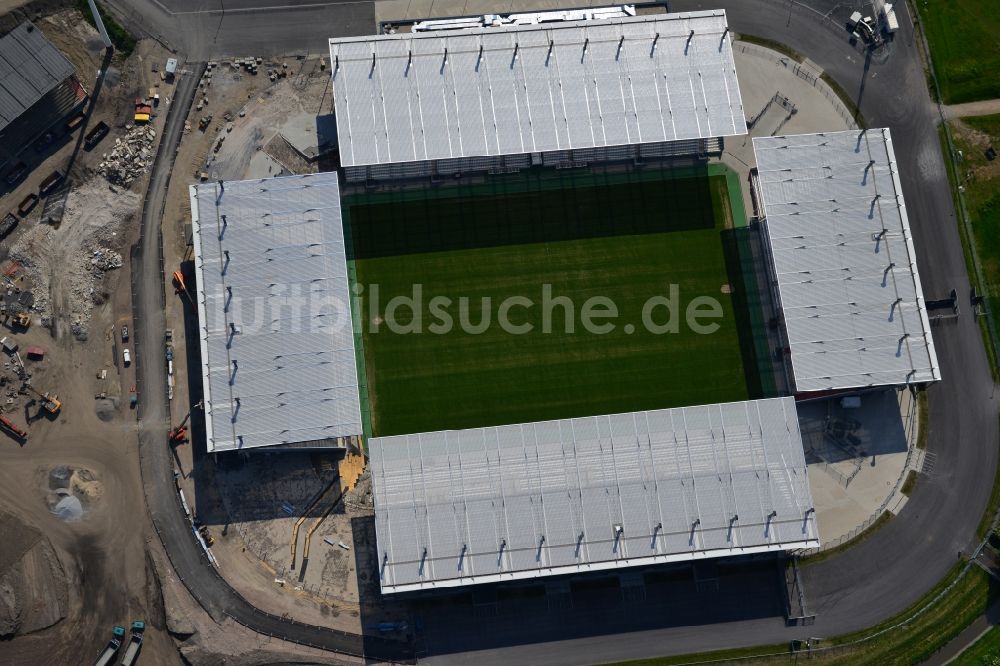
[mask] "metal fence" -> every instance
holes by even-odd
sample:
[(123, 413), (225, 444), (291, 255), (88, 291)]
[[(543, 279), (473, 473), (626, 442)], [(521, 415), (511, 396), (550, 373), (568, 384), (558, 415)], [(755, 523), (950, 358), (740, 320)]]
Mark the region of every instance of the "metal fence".
[[(823, 543), (818, 549), (796, 551), (803, 556), (819, 553), (835, 548), (855, 538), (875, 524), (882, 516), (896, 499), (901, 487), (912, 468), (913, 458), (917, 451), (912, 434), (918, 426), (917, 421), (918, 404), (917, 397), (913, 395), (905, 414), (902, 415), (908, 445), (907, 454), (903, 468), (892, 489), (880, 505), (867, 519), (850, 531), (831, 541)], [(851, 479), (846, 479), (845, 487), (849, 484)]]
[(820, 74), (789, 56), (750, 42), (736, 41), (733, 46), (737, 51), (774, 62), (789, 70), (797, 77), (810, 85), (823, 95), (830, 103), (849, 129), (859, 128), (853, 115), (837, 94), (822, 78)]

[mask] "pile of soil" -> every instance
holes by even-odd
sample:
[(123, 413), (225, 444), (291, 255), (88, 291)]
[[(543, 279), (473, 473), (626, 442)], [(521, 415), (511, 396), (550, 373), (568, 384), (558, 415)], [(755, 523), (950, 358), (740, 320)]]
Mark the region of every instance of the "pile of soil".
[(104, 487), (90, 470), (83, 468), (72, 468), (68, 466), (57, 466), (49, 471), (48, 478), (46, 500), (50, 513), (67, 522), (77, 522), (85, 516), (87, 509), (103, 497)]
[(39, 630), (52, 625), (65, 617), (68, 591), (65, 573), (48, 539), (38, 530), (26, 524), (11, 514), (0, 512), (0, 637), (7, 637)]

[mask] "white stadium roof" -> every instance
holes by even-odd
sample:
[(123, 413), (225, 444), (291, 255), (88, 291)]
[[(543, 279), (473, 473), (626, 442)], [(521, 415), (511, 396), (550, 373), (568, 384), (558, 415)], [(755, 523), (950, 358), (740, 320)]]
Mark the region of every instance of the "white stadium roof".
[(889, 129), (872, 129), (753, 139), (764, 215), (786, 329), (796, 390), (800, 392), (929, 382), (941, 379), (916, 262), (916, 258)]
[(318, 174), (198, 185), (190, 187), (207, 438), (209, 452), (275, 445), (336, 446), (335, 438), (362, 434), (360, 403), (337, 173)]
[(484, 428), (375, 438), (369, 441), (382, 593), (389, 593), (769, 551), (817, 547), (819, 542), (794, 399), (773, 399)]
[(480, 156), (492, 156), (717, 137), (747, 133), (724, 10), (446, 31), (331, 39), (329, 43), (341, 165), (354, 166)]

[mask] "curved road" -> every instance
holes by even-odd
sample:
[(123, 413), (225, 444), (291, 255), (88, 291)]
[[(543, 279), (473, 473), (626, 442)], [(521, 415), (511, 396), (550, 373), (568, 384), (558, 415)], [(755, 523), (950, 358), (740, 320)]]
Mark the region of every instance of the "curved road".
[(226, 583), (209, 563), (183, 514), (172, 475), (173, 465), (166, 438), (169, 422), (164, 346), (166, 276), (162, 264), (160, 223), (176, 150), (204, 65), (180, 78), (153, 168), (142, 215), (140, 240), (132, 255), (133, 280), (134, 330), (138, 376), (140, 429), (139, 433), (140, 465), (149, 512), (174, 569), (199, 604), (218, 622), (227, 616), (259, 633), (350, 655), (368, 655), (381, 659), (397, 661), (408, 659), (409, 651), (400, 643), (302, 624), (258, 611)]
[[(992, 485), (1000, 438), (994, 389), (977, 324), (966, 307), (958, 321), (936, 327), (934, 333), (944, 380), (930, 390), (929, 451), (937, 456), (933, 475), (922, 477), (905, 510), (865, 542), (836, 557), (802, 569), (809, 610), (819, 615), (814, 627), (786, 628), (782, 618), (773, 617), (669, 627), (634, 633), (598, 635), (557, 642), (529, 642), (518, 622), (502, 623), (487, 620), (493, 644), (517, 646), (480, 651), (475, 658), (484, 662), (578, 663), (610, 661), (783, 641), (811, 636), (829, 636), (863, 629), (905, 609), (941, 579), (962, 552), (968, 552)], [(672, 11), (725, 7), (732, 30), (784, 42), (817, 63), (857, 99), (869, 125), (891, 127), (924, 287), (929, 299), (951, 291), (969, 294), (969, 284), (936, 127), (938, 110), (930, 100), (907, 5), (896, 4), (902, 26), (885, 62), (867, 62), (864, 54), (849, 45), (843, 27), (807, 6), (783, 0), (714, 0), (710, 2), (675, 0)], [(140, 368), (149, 381), (143, 383), (141, 447), (149, 508), (176, 570), (202, 605), (217, 619), (227, 614), (259, 631), (355, 654), (363, 639), (257, 613), (208, 566), (182, 517), (169, 475), (171, 466), (163, 440), (166, 427), (165, 372), (162, 361), (163, 275), (159, 260), (159, 217), (182, 117), (177, 111), (193, 93), (193, 77), (182, 81), (154, 169), (143, 219), (143, 258), (135, 291)], [(301, 5), (267, 30), (268, 43), (291, 52), (311, 43), (324, 26), (312, 21), (331, 12), (341, 18), (324, 34), (372, 32), (373, 24), (352, 24), (364, 2)], [(210, 13), (184, 15), (202, 22), (185, 37), (202, 57), (225, 53), (224, 47), (214, 52), (204, 35), (216, 29)], [(165, 5), (155, 0), (136, 0), (131, 11), (151, 11), (140, 18), (148, 28), (163, 20)], [(376, 641), (366, 643), (366, 652), (388, 650), (382, 656), (403, 656), (392, 643)], [(246, 19), (273, 12), (254, 0), (243, 1)], [(853, 3), (812, 1), (812, 5), (834, 6), (842, 13)], [(466, 662), (471, 655), (455, 653), (434, 660)], [(431, 645), (431, 654), (450, 649), (447, 645)], [(163, 0), (177, 6), (189, 0)]]

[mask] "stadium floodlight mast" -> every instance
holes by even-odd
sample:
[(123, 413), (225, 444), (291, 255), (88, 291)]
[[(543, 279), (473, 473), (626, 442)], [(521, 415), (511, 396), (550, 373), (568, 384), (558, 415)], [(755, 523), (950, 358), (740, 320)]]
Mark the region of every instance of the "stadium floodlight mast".
[(113, 47), (113, 46), (95, 2), (95, 0), (88, 0), (89, 7), (100, 36), (106, 50), (110, 51)]

